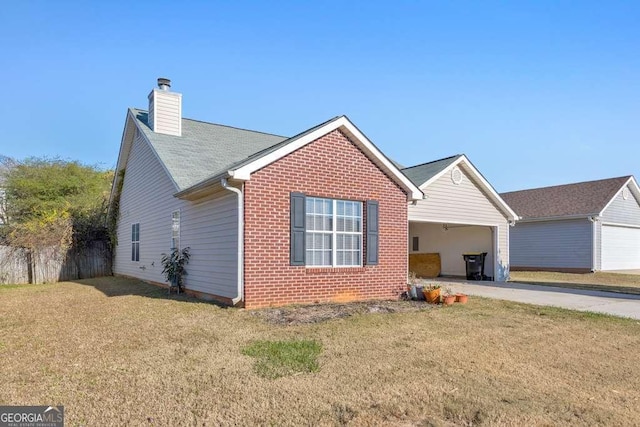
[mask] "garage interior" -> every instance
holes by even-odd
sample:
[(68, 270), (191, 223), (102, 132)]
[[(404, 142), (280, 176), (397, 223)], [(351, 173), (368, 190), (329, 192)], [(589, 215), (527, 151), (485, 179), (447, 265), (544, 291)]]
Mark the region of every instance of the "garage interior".
[[(427, 222), (409, 222), (409, 248), (410, 266), (413, 254), (415, 264), (416, 254), (439, 254), (440, 263), (439, 276), (461, 278), (466, 278), (466, 266), (462, 254), (487, 252), (484, 267), (484, 274), (491, 278), (495, 277), (494, 265), (495, 255), (495, 232), (494, 227), (468, 224), (458, 224)], [(433, 277), (436, 269), (430, 266), (426, 269), (414, 268), (421, 271), (415, 271), (418, 276)], [(437, 258), (429, 257), (430, 263)]]

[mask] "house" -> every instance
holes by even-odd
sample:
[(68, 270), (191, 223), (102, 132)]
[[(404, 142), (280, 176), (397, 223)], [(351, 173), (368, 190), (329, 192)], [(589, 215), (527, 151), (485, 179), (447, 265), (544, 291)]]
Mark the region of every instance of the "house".
[(522, 218), (510, 234), (512, 270), (544, 270), (574, 272), (609, 270), (640, 269), (640, 190), (633, 176), (622, 177), (504, 193), (502, 197)]
[(485, 275), (497, 281), (506, 281), (509, 276), (509, 235), (510, 227), (517, 219), (517, 215), (493, 188), (465, 155), (457, 155), (447, 158), (402, 169), (403, 173), (425, 193), (424, 199), (409, 204), (408, 212), (409, 228), (409, 254), (432, 253), (440, 253), (441, 275), (465, 276), (466, 266), (462, 254), (468, 253), (486, 252)]
[(345, 116), (336, 117), (290, 138), (182, 118), (182, 94), (171, 91), (169, 79), (158, 79), (158, 86), (148, 96), (148, 111), (131, 108), (127, 113), (111, 198), (111, 207), (119, 210), (113, 274), (137, 278), (156, 284), (166, 283), (162, 273), (161, 256), (174, 248), (189, 247), (191, 256), (184, 282), (187, 291), (201, 297), (250, 308), (282, 304), (396, 298), (406, 288), (407, 268), (407, 202), (422, 199), (423, 193)]

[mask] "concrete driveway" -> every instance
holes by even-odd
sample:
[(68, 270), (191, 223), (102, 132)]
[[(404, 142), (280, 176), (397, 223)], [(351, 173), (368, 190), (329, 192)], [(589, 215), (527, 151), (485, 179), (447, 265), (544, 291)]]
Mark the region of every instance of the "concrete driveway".
[(436, 280), (439, 284), (444, 282), (455, 292), (462, 292), (467, 294), (491, 298), (539, 305), (560, 307), (575, 310), (602, 313), (623, 317), (627, 317), (640, 320), (640, 295), (633, 295), (610, 292), (583, 290), (524, 284), (492, 282)]

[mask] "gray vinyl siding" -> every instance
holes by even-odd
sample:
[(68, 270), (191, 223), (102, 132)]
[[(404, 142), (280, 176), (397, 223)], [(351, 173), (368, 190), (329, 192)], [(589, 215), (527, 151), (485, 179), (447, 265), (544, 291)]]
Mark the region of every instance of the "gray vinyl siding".
[[(234, 297), (237, 286), (237, 196), (223, 189), (196, 204), (173, 197), (176, 188), (148, 143), (139, 133), (134, 141), (128, 158), (120, 202), (120, 212), (117, 234), (118, 240), (114, 260), (114, 273), (159, 283), (166, 283), (162, 272), (161, 257), (171, 249), (171, 213), (179, 209), (181, 213), (180, 243), (182, 247), (191, 247), (191, 260), (187, 266), (186, 287), (192, 290), (227, 297)], [(131, 261), (131, 223), (140, 223), (140, 262)]]
[(602, 264), (601, 248), (602, 248), (602, 221), (596, 221), (595, 228), (595, 239), (593, 243), (594, 245), (595, 256), (593, 260), (595, 264), (593, 269), (597, 271), (601, 270)]
[(585, 217), (584, 219), (531, 222), (519, 222), (510, 231), (511, 265), (515, 267), (560, 268), (580, 268), (591, 269), (592, 259), (592, 223)]
[(622, 194), (622, 189), (618, 192), (613, 201), (604, 211), (602, 215), (602, 222), (607, 223), (627, 224), (640, 226), (640, 206), (629, 188), (629, 197), (625, 200)]
[[(237, 289), (237, 195), (226, 190), (221, 191), (196, 204), (192, 202), (183, 202), (185, 206), (181, 213), (181, 247), (191, 247), (191, 257), (187, 270), (186, 284), (187, 288), (198, 291), (231, 298), (236, 297)], [(166, 211), (166, 215), (167, 245), (170, 237), (170, 212)]]
[(409, 204), (409, 221), (424, 222), (432, 222), (450, 224), (467, 224), (488, 226), (497, 228), (498, 235), (497, 239), (498, 245), (496, 252), (496, 280), (502, 281), (508, 279), (509, 271), (509, 253), (508, 219), (471, 178), (464, 165), (459, 165), (463, 175), (463, 181), (458, 185), (453, 183), (449, 171), (425, 188), (421, 187), (426, 196), (426, 199), (418, 201), (416, 205)]

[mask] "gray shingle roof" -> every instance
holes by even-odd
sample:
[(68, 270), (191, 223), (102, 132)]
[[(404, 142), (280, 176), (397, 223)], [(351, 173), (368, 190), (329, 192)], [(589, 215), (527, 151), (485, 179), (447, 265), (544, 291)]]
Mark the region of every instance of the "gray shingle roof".
[(132, 108), (131, 112), (139, 123), (139, 127), (148, 139), (180, 190), (188, 188), (212, 176), (217, 175), (245, 162), (250, 158), (255, 158), (265, 154), (276, 148), (281, 143), (289, 139), (285, 137), (182, 118), (182, 136), (178, 137), (156, 133), (149, 129), (147, 112)]
[(548, 187), (502, 193), (501, 196), (522, 219), (546, 218), (553, 217), (592, 215), (599, 214), (631, 176), (621, 177)]
[(401, 170), (416, 186), (420, 186), (449, 166), (462, 156), (461, 154), (422, 164), (401, 169)]

